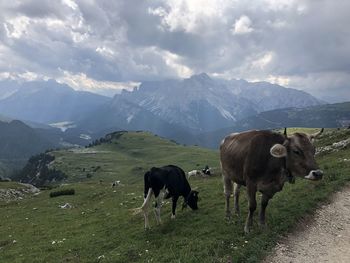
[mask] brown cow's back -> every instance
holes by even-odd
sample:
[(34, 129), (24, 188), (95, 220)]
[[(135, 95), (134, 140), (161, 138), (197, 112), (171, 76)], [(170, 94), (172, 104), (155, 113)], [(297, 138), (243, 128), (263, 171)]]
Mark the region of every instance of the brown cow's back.
[[(253, 130), (237, 134), (232, 134), (226, 137), (220, 146), (220, 155), (222, 168), (224, 176), (226, 176), (236, 183), (244, 185), (246, 184), (247, 179), (252, 180), (264, 179), (268, 180), (273, 178), (268, 178), (275, 167), (281, 167), (280, 163), (284, 160), (271, 157), (270, 150), (273, 145), (278, 143), (282, 144), (286, 138), (283, 135), (269, 131), (257, 131)], [(246, 175), (250, 178), (245, 178)]]

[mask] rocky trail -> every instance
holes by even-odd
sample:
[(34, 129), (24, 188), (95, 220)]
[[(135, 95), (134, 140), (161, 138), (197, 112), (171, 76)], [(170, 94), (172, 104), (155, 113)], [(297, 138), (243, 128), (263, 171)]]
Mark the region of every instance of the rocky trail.
[(301, 222), (295, 231), (281, 240), (272, 252), (263, 262), (266, 263), (298, 263), (327, 262), (350, 263), (350, 186), (346, 186), (342, 191), (335, 193), (330, 203), (324, 205), (318, 209), (313, 217)]

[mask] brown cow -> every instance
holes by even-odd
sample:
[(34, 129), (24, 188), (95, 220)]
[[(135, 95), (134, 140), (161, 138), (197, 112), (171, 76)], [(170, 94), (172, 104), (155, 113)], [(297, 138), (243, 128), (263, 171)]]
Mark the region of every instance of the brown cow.
[(247, 187), (247, 191), (249, 206), (249, 212), (244, 229), (247, 234), (249, 232), (253, 222), (253, 214), (256, 209), (256, 192), (260, 191), (262, 195), (259, 223), (265, 226), (265, 210), (271, 197), (277, 192), (281, 191), (285, 182), (288, 180), (291, 182), (295, 176), (302, 177), (311, 180), (318, 180), (322, 178), (323, 172), (319, 170), (314, 157), (315, 153), (315, 148), (312, 143), (313, 139), (324, 131), (322, 130), (315, 134), (309, 135), (302, 133), (296, 133), (288, 137), (285, 129), (284, 134), (275, 133), (271, 131), (250, 131), (239, 133), (230, 134), (221, 142), (220, 149), (221, 166), (222, 170), (226, 200), (226, 216), (231, 219), (231, 213), (229, 204), (229, 200), (233, 190), (233, 184), (234, 182), (234, 204), (235, 212), (239, 215), (239, 197), (240, 187), (243, 185)]

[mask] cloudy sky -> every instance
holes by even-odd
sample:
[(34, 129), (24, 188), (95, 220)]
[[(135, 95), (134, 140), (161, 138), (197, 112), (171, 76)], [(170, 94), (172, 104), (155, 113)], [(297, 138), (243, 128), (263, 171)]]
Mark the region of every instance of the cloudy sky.
[(168, 78), (185, 78), (197, 73), (205, 72), (214, 77), (242, 79), (253, 81), (267, 81), (307, 91), (316, 96), (331, 101), (350, 100), (350, 0), (162, 0), (115, 0), (12, 0), (0, 2), (0, 79), (14, 79), (27, 80), (52, 78), (68, 84), (77, 89), (89, 89), (130, 87), (143, 80), (154, 80)]

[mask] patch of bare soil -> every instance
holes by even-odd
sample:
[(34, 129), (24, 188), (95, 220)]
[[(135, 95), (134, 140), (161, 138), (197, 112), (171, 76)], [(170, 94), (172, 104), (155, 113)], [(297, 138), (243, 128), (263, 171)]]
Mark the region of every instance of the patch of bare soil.
[(263, 262), (268, 263), (282, 262), (287, 263), (295, 263), (300, 262), (307, 263), (318, 262), (316, 263), (325, 262), (350, 263), (350, 187), (348, 186), (341, 191), (336, 193), (330, 203), (322, 206), (315, 214), (314, 217), (300, 224), (296, 231), (280, 241), (273, 251)]

